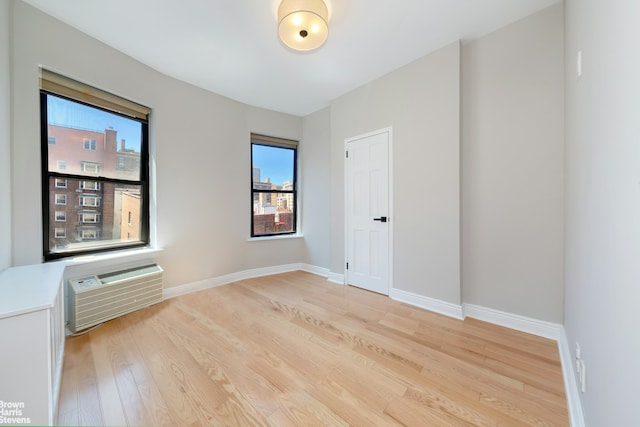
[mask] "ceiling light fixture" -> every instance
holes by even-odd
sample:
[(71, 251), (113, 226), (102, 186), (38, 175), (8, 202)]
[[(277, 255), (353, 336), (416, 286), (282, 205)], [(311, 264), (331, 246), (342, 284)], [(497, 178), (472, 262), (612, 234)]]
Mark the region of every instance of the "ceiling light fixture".
[(323, 0), (283, 0), (278, 9), (278, 28), (279, 36), (283, 43), (294, 50), (305, 51), (313, 50), (323, 45), (327, 38), (328, 34), (328, 10)]

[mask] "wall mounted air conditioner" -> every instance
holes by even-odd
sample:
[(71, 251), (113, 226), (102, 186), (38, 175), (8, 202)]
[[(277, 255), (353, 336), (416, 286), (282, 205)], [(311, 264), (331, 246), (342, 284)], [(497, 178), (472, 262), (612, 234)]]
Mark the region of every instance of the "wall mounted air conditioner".
[(163, 297), (163, 270), (157, 265), (149, 265), (120, 271), (82, 278), (69, 280), (69, 298), (68, 326), (70, 331), (74, 333), (120, 316), (162, 301)]

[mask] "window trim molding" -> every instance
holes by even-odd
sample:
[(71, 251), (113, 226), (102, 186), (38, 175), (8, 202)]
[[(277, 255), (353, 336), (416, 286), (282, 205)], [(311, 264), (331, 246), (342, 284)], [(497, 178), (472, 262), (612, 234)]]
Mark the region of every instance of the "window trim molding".
[[(42, 246), (44, 262), (67, 258), (118, 251), (146, 248), (151, 246), (151, 226), (152, 216), (150, 209), (152, 195), (150, 191), (151, 185), (150, 162), (149, 117), (151, 109), (120, 97), (73, 80), (41, 68), (40, 91), (39, 90), (40, 108), (41, 168), (42, 230)], [(48, 170), (48, 141), (47, 98), (48, 94), (124, 117), (141, 123), (141, 140), (139, 166), (140, 174), (139, 180), (133, 181), (125, 179), (106, 178), (101, 176), (83, 176), (68, 173), (66, 169)], [(53, 208), (49, 187), (51, 178), (60, 178), (98, 181), (100, 186), (108, 182), (139, 186), (142, 196), (140, 200), (140, 238), (134, 242), (120, 241), (116, 244), (106, 244), (93, 247), (67, 251), (60, 251), (50, 240), (55, 222), (50, 220), (50, 212)], [(75, 89), (83, 87), (86, 93), (78, 92), (69, 93), (62, 82), (66, 82)], [(59, 76), (55, 84), (49, 84), (51, 75)]]
[[(251, 212), (250, 231), (249, 240), (264, 240), (289, 237), (295, 238), (301, 235), (300, 231), (299, 216), (300, 200), (299, 195), (298, 162), (299, 142), (294, 140), (251, 133), (250, 136), (250, 198), (251, 202), (250, 207)], [(293, 150), (293, 190), (270, 190), (254, 189), (253, 172), (254, 167), (253, 156), (253, 145), (259, 145)], [(292, 224), (293, 230), (288, 232), (259, 234), (255, 234), (254, 212), (253, 210), (255, 193), (288, 194), (293, 194)]]
[(65, 98), (88, 105), (97, 106), (102, 109), (122, 115), (136, 118), (140, 120), (147, 120), (151, 110), (150, 108), (103, 90), (72, 79), (44, 68), (40, 68), (40, 88), (50, 93), (56, 94)]

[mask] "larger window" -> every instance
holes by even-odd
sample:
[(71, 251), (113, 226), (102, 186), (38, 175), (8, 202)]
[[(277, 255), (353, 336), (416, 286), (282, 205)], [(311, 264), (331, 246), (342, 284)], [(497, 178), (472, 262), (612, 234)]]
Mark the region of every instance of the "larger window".
[[(40, 98), (41, 118), (43, 227), (43, 251), (45, 260), (125, 248), (149, 245), (149, 213), (148, 108), (42, 69)], [(137, 223), (131, 235), (130, 217), (127, 213), (133, 210)], [(123, 165), (117, 160), (123, 156), (131, 160)], [(66, 221), (65, 228), (59, 227), (63, 212)], [(59, 205), (66, 205), (66, 211), (62, 212)], [(123, 240), (122, 235), (125, 228), (127, 238)], [(124, 205), (128, 211), (123, 213)]]
[(257, 237), (297, 233), (297, 191), (296, 176), (297, 142), (289, 140), (253, 134), (251, 134), (251, 156), (252, 160), (251, 181), (252, 208), (251, 237)]

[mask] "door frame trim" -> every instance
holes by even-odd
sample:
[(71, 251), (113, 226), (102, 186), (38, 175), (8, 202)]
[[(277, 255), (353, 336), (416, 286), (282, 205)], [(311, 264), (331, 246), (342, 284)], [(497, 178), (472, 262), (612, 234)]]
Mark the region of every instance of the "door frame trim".
[[(389, 220), (389, 232), (388, 236), (389, 240), (388, 265), (389, 270), (388, 287), (386, 295), (390, 297), (392, 289), (394, 289), (393, 278), (394, 265), (393, 261), (394, 233), (394, 226), (395, 218), (393, 202), (394, 198), (393, 165), (393, 130), (392, 125), (384, 128), (344, 139), (344, 153), (348, 151), (348, 143), (358, 140), (385, 133), (388, 134), (388, 151), (387, 155), (388, 167), (388, 184), (389, 192), (388, 196), (389, 210), (388, 214)], [(349, 272), (346, 268), (347, 257), (349, 253), (348, 237), (349, 233), (348, 202), (347, 198), (348, 194), (347, 188), (348, 178), (348, 164), (346, 154), (343, 158), (344, 190), (344, 260), (343, 264), (344, 278), (344, 285), (349, 285)]]

